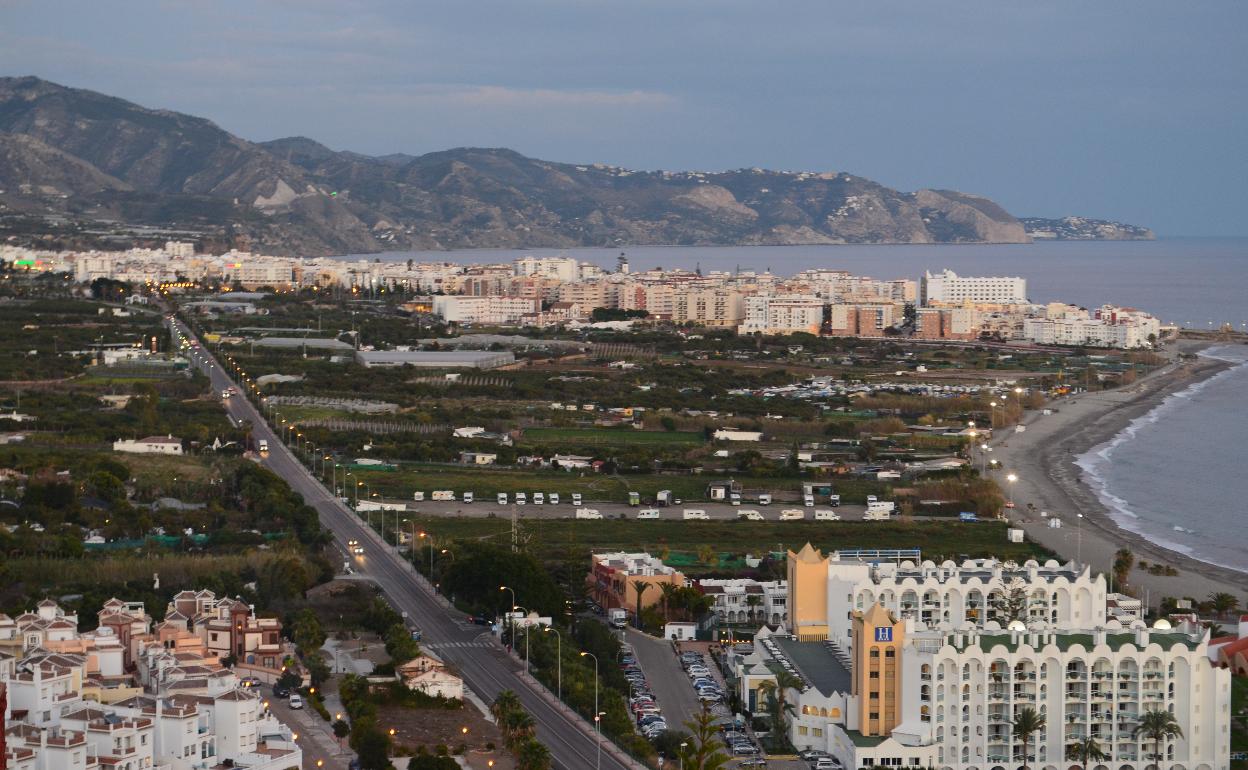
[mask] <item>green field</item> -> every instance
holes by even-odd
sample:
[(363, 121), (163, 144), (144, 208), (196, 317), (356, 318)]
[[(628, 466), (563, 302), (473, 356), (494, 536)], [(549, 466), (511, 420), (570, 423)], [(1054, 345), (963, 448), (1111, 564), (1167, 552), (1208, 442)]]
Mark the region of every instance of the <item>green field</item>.
[[(540, 559), (549, 562), (582, 562), (588, 570), (589, 553), (610, 550), (648, 551), (658, 556), (666, 552), (668, 560), (690, 573), (743, 568), (740, 559), (746, 554), (761, 556), (770, 551), (797, 549), (809, 542), (824, 551), (860, 548), (921, 548), (924, 559), (944, 560), (994, 556), (1004, 559), (1050, 558), (1049, 553), (1033, 543), (1013, 544), (1006, 540), (1006, 523), (992, 522), (965, 524), (950, 521), (932, 522), (796, 522), (698, 521), (611, 519), (592, 521), (533, 519), (520, 522), (530, 550)], [(418, 517), (416, 524), (432, 534), (440, 545), (448, 540), (495, 540), (509, 543), (511, 523), (508, 518)], [(696, 554), (708, 544), (716, 551), (716, 563), (702, 562)]]
[(699, 445), (705, 442), (703, 434), (691, 431), (646, 431), (616, 428), (529, 428), (524, 431), (525, 443), (557, 442), (563, 444), (598, 445)]

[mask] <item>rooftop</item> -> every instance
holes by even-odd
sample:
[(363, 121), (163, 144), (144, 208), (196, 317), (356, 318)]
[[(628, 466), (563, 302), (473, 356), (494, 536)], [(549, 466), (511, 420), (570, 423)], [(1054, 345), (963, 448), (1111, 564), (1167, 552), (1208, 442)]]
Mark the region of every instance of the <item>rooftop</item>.
[(770, 638), (776, 642), (783, 653), (797, 670), (800, 676), (822, 694), (829, 695), (835, 692), (846, 693), (850, 692), (852, 685), (851, 673), (823, 642), (800, 642), (784, 636), (774, 636)]

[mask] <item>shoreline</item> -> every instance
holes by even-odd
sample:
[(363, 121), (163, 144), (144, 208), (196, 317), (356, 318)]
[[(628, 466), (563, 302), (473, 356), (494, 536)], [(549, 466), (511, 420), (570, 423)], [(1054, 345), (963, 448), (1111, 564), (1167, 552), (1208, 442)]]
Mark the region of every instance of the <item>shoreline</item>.
[[(1168, 397), (1234, 366), (1225, 361), (1204, 357), (1170, 363), (1129, 385), (1116, 390), (1082, 394), (1046, 405), (1055, 411), (1047, 417), (1034, 410), (1025, 417), (1026, 433), (1007, 432), (993, 438), (993, 452), (1004, 468), (1019, 475), (1014, 496), (1017, 505), (1006, 517), (1025, 530), (1029, 539), (1061, 554), (1064, 559), (1075, 559), (1109, 575), (1116, 550), (1126, 547), (1139, 559), (1178, 568), (1178, 576), (1153, 575), (1135, 566), (1129, 576), (1129, 585), (1141, 600), (1155, 606), (1162, 596), (1205, 598), (1210, 594), (1224, 591), (1243, 599), (1248, 573), (1212, 564), (1166, 547), (1119, 526), (1078, 463), (1079, 456), (1113, 440), (1135, 420), (1157, 408)], [(1182, 353), (1196, 353), (1213, 345), (1202, 342), (1179, 342), (1177, 348)], [(1062, 529), (1050, 529), (1039, 515), (1040, 510), (1062, 518)], [(1035, 514), (1029, 515), (1028, 503), (1035, 505)], [(1074, 514), (1083, 513), (1082, 522)]]

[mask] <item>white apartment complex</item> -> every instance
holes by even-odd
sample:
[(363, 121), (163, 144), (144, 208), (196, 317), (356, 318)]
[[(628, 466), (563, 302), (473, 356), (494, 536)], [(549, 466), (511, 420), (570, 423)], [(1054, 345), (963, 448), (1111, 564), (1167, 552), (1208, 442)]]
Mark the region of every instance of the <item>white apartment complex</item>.
[(739, 328), (739, 333), (788, 334), (800, 332), (818, 335), (823, 325), (826, 302), (818, 296), (806, 295), (785, 295), (779, 296), (757, 295), (745, 298), (744, 319)]
[(1049, 344), (1127, 349), (1151, 347), (1161, 333), (1161, 322), (1151, 315), (1133, 308), (1122, 308), (1108, 305), (1102, 306), (1092, 317), (1085, 309), (1053, 303), (1046, 307), (1044, 317), (1026, 319), (1023, 323), (1023, 337), (1039, 344)]
[(926, 272), (920, 282), (922, 305), (929, 306), (941, 304), (988, 303), (1017, 304), (1027, 302), (1026, 280), (1019, 277), (961, 277), (951, 270), (946, 269), (938, 273)]
[(490, 296), (435, 296), (433, 304), (433, 312), (447, 322), (454, 323), (493, 324), (517, 324), (525, 315), (541, 312), (541, 303), (539, 299), (492, 295)]
[(786, 581), (760, 581), (749, 578), (729, 579), (708, 579), (696, 579), (696, 585), (703, 593), (714, 600), (713, 609), (725, 623), (738, 624), (742, 623), (778, 625), (787, 623), (788, 617), (787, 605), (788, 593)]

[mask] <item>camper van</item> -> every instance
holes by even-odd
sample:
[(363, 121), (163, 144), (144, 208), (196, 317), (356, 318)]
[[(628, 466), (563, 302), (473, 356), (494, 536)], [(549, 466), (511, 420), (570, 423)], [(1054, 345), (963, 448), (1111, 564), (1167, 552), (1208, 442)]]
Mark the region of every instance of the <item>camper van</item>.
[(436, 501), (455, 501), (455, 495), (453, 490), (436, 490), (432, 492), (431, 500)]
[(533, 492), (533, 505), (543, 505), (545, 502), (545, 497), (544, 493), (540, 492)]
[(497, 493), (496, 500), (499, 505), (506, 505), (508, 502), (508, 497), (507, 493)]
[(599, 520), (603, 518), (601, 514), (597, 509), (587, 508), (578, 508), (575, 513), (575, 519), (595, 520)]
[(518, 505), (525, 505), (527, 502), (527, 493), (523, 492), (515, 492), (515, 503)]
[(803, 499), (803, 503), (805, 507), (813, 507), (815, 504), (815, 499), (813, 495), (805, 495)]
[(648, 519), (657, 519), (661, 518), (660, 511), (656, 508), (646, 508), (638, 511), (637, 519), (641, 520)]
[(759, 495), (758, 500), (759, 505), (770, 505), (772, 501), (772, 497), (770, 494), (764, 493)]
[(709, 520), (709, 517), (706, 511), (702, 509), (683, 509), (683, 520)]
[(829, 497), (829, 505), (835, 507), (840, 505), (841, 499), (839, 494), (830, 494)]
[(572, 493), (571, 497), (571, 501), (572, 505), (577, 506), (581, 505), (582, 499), (582, 495), (579, 493)]
[(413, 493), (413, 500), (417, 502), (423, 502), (425, 499), (425, 493), (422, 491), (417, 491)]
[(474, 492), (467, 491), (462, 494), (462, 501), (466, 504), (470, 504), (474, 502)]
[(560, 501), (560, 497), (559, 493), (553, 492), (548, 495), (550, 505), (558, 505)]
[(747, 509), (738, 510), (738, 518), (743, 520), (758, 521), (764, 520), (764, 518), (757, 510)]
[(786, 521), (801, 520), (805, 518), (805, 511), (801, 509), (785, 509), (781, 511), (779, 519), (781, 521)]
[(835, 511), (828, 509), (816, 509), (814, 512), (814, 519), (822, 521), (840, 521), (840, 516)]

